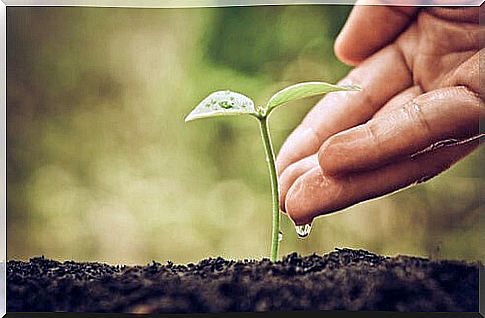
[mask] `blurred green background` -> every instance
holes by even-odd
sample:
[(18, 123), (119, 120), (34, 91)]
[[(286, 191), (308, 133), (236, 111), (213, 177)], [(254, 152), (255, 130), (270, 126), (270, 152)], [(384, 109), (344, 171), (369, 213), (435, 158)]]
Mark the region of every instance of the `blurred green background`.
[[(71, 8), (7, 8), (7, 51), (8, 233), (7, 257), (23, 259), (43, 254), (48, 258), (103, 261), (111, 263), (143, 264), (152, 261), (193, 262), (212, 255), (233, 258), (261, 258), (269, 255), (271, 218), (269, 180), (257, 126), (250, 118), (222, 118), (185, 124), (183, 118), (210, 91), (229, 88), (243, 93), (262, 103), (278, 89), (295, 82), (313, 80), (336, 82), (350, 70), (333, 55), (333, 43), (351, 8), (346, 6), (273, 6), (262, 7), (175, 9)], [(317, 219), (310, 237), (305, 240), (298, 239), (289, 220), (283, 216), (282, 255), (295, 251), (303, 254), (328, 252), (337, 247), (363, 248), (388, 255), (409, 254), (438, 258), (483, 259), (479, 246), (479, 213), (480, 183), (484, 172), (479, 170), (478, 151), (433, 181), (381, 199), (363, 203), (336, 214)], [(276, 149), (318, 98), (293, 103), (274, 113), (271, 124)]]

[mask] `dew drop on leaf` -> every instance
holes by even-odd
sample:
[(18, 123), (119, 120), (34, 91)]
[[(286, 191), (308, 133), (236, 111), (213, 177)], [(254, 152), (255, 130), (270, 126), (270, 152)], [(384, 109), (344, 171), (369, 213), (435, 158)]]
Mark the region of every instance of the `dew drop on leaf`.
[(221, 101), (220, 103), (219, 101), (219, 106), (224, 109), (229, 109), (233, 107), (233, 105), (230, 105), (232, 104), (226, 101)]
[(186, 122), (196, 119), (203, 118), (227, 115), (255, 115), (254, 102), (246, 96), (235, 92), (227, 91), (217, 91), (208, 96), (194, 108), (190, 114), (185, 119)]

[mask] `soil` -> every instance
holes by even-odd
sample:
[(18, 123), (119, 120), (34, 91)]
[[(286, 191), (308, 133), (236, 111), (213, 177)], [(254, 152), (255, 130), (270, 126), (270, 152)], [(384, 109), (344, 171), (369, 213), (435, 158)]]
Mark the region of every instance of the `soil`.
[(7, 262), (7, 312), (57, 311), (161, 313), (263, 311), (316, 310), (455, 311), (478, 311), (479, 296), (478, 291), (480, 264), (457, 261), (435, 260), (406, 256), (384, 257), (362, 250), (338, 249), (323, 256), (313, 255), (301, 257), (294, 252), (275, 264), (266, 259), (258, 261), (232, 261), (221, 258), (204, 259), (197, 264), (177, 265), (170, 262), (164, 265), (154, 262), (145, 266), (112, 266), (100, 263), (59, 262), (41, 257), (33, 258), (28, 262), (11, 260)]

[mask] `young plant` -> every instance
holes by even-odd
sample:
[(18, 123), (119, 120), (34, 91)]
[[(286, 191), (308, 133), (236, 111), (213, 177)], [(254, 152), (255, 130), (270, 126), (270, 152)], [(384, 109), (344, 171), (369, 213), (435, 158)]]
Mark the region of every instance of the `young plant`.
[[(268, 117), (275, 108), (288, 102), (312, 96), (338, 91), (351, 91), (360, 90), (359, 86), (341, 86), (330, 84), (323, 82), (303, 82), (287, 87), (274, 94), (269, 100), (265, 106), (255, 106), (253, 101), (245, 95), (227, 90), (214, 92), (197, 105), (193, 111), (185, 118), (185, 123), (196, 119), (220, 116), (239, 115), (248, 115), (257, 119), (259, 123), (261, 135), (266, 156), (270, 178), (272, 194), (272, 230), (271, 261), (276, 261), (278, 257), (280, 225), (280, 214), (278, 186), (278, 181), (276, 172), (274, 151), (270, 135), (268, 124)], [(303, 237), (309, 234), (310, 224), (295, 227), (298, 234)]]

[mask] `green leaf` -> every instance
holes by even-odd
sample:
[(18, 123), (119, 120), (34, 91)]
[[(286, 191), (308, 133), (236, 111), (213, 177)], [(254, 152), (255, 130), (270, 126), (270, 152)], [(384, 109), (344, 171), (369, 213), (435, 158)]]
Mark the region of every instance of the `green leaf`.
[(340, 86), (327, 83), (323, 82), (305, 82), (292, 85), (281, 90), (274, 94), (270, 99), (267, 104), (267, 113), (274, 108), (288, 102), (312, 96), (323, 94), (330, 92), (341, 91), (358, 91), (362, 89), (358, 86), (354, 85), (346, 86)]
[(185, 119), (186, 122), (201, 118), (234, 115), (243, 115), (247, 114), (252, 115), (256, 115), (254, 103), (251, 99), (244, 95), (226, 90), (227, 91), (218, 91), (211, 94), (196, 106), (193, 110)]

